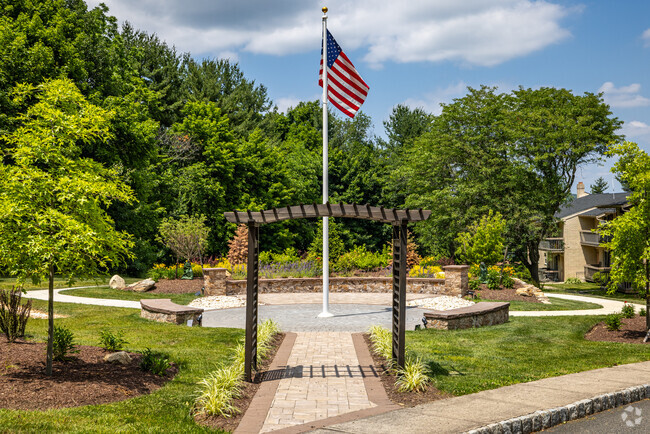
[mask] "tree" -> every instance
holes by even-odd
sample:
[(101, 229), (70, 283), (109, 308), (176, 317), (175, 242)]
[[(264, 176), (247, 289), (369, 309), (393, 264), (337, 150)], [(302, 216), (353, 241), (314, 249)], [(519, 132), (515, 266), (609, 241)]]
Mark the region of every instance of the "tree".
[(470, 264), (478, 264), (483, 262), (489, 265), (495, 264), (503, 258), (504, 242), (503, 236), (506, 226), (506, 222), (502, 215), (498, 212), (494, 213), (490, 210), (489, 214), (482, 216), (480, 220), (471, 225), (466, 232), (460, 233), (456, 239), (458, 246), (457, 254), (463, 263)]
[(595, 182), (593, 182), (595, 183), (590, 185), (590, 194), (604, 194), (609, 187), (609, 185), (602, 176), (598, 178), (597, 178)]
[(625, 180), (633, 190), (627, 201), (631, 206), (628, 212), (623, 213), (599, 228), (599, 233), (612, 238), (605, 246), (611, 253), (611, 265), (609, 291), (614, 292), (620, 284), (628, 282), (632, 284), (646, 300), (646, 330), (650, 330), (650, 155), (639, 148), (637, 144), (630, 142), (626, 142), (615, 146), (610, 151), (610, 156), (620, 156), (612, 170)]
[(516, 256), (529, 270), (534, 281), (538, 282), (539, 243), (556, 225), (554, 215), (567, 200), (578, 168), (599, 159), (606, 150), (608, 143), (621, 139), (615, 133), (622, 123), (612, 116), (601, 95), (587, 93), (579, 97), (564, 89), (544, 88), (534, 90), (521, 88), (508, 94), (498, 94), (496, 89), (485, 87), (470, 89), (468, 95), (442, 107), (442, 114), (434, 118), (430, 132), (423, 135), (404, 155), (404, 159), (391, 176), (392, 189), (407, 189), (406, 206), (433, 209), (432, 217), (415, 229), (420, 237), (420, 243), (432, 253), (449, 254), (455, 251), (454, 240), (457, 234), (491, 209), (500, 212), (506, 220), (506, 243)]
[(20, 118), (21, 126), (5, 138), (7, 145), (3, 150), (0, 168), (0, 265), (21, 282), (30, 277), (35, 282), (49, 280), (48, 320), (47, 375), (52, 374), (53, 316), (53, 288), (55, 272), (67, 276), (70, 281), (75, 277), (94, 276), (129, 257), (132, 243), (128, 234), (116, 231), (106, 209), (114, 200), (128, 202), (133, 199), (132, 191), (118, 178), (117, 173), (92, 160), (80, 157), (82, 143), (108, 140), (111, 113), (87, 102), (73, 83), (68, 80), (53, 80), (38, 86), (17, 85), (14, 102), (20, 105), (27, 99), (36, 100)]
[(176, 257), (177, 268), (176, 273), (178, 278), (178, 265), (179, 259), (184, 259), (189, 260), (199, 258), (203, 268), (203, 255), (207, 242), (208, 235), (210, 230), (205, 224), (206, 216), (188, 216), (184, 215), (179, 219), (167, 218), (163, 219), (159, 228), (159, 240), (171, 250)]

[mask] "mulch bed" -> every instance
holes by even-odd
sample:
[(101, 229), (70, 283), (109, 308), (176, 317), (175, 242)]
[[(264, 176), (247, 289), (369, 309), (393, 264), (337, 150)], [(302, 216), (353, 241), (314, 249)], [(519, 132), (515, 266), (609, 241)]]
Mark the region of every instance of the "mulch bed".
[(420, 404), (437, 400), (449, 398), (454, 396), (436, 389), (431, 383), (424, 391), (420, 392), (413, 391), (409, 392), (399, 392), (395, 384), (396, 376), (388, 367), (385, 359), (373, 353), (372, 348), (372, 343), (370, 342), (368, 333), (363, 336), (372, 357), (375, 368), (380, 377), (383, 386), (389, 398), (392, 402), (405, 407), (412, 407)]
[(140, 395), (151, 393), (173, 378), (178, 370), (174, 365), (168, 370), (166, 376), (161, 377), (139, 369), (141, 355), (129, 353), (133, 361), (128, 365), (108, 363), (102, 360), (107, 353), (101, 348), (86, 346), (76, 346), (81, 352), (72, 354), (67, 362), (53, 362), (53, 375), (48, 377), (45, 373), (46, 343), (23, 341), (9, 343), (4, 339), (0, 339), (0, 408), (22, 410), (41, 410), (99, 404), (121, 401)]
[(481, 299), (491, 300), (514, 301), (520, 301), (534, 303), (540, 303), (537, 297), (529, 296), (517, 295), (516, 290), (522, 285), (516, 284), (514, 288), (497, 290), (492, 290), (488, 289), (486, 284), (481, 284), (478, 293)]
[[(646, 335), (646, 317), (636, 316), (632, 318), (621, 318), (621, 326), (620, 330), (608, 330), (604, 322), (597, 323), (590, 331), (585, 334), (585, 339), (593, 341), (602, 341), (643, 344), (643, 340)], [(650, 342), (645, 343), (650, 345)]]
[(173, 279), (175, 280), (160, 279), (153, 288), (147, 293), (179, 294), (192, 293), (200, 292), (204, 284), (203, 278), (198, 278), (193, 280)]
[(264, 374), (274, 358), (285, 337), (285, 333), (280, 333), (276, 335), (271, 343), (272, 348), (267, 357), (263, 359), (258, 367), (258, 372), (253, 379), (253, 383), (243, 383), (242, 397), (233, 402), (234, 406), (240, 410), (238, 414), (227, 418), (222, 416), (196, 415), (195, 420), (200, 424), (214, 428), (218, 428), (231, 432), (236, 429), (247, 410), (251, 402), (258, 390), (263, 379)]

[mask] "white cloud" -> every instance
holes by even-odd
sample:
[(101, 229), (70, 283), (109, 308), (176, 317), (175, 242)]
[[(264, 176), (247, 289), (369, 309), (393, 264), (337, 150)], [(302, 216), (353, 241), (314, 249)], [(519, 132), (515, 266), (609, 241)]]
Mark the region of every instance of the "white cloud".
[(604, 94), (604, 99), (606, 103), (615, 108), (626, 108), (647, 106), (650, 105), (650, 99), (646, 98), (639, 94), (641, 90), (641, 85), (637, 83), (634, 83), (627, 86), (616, 87), (613, 82), (605, 82), (598, 90)]
[(647, 139), (650, 138), (650, 125), (644, 122), (633, 120), (635, 121), (625, 122), (621, 131), (628, 139), (635, 139), (643, 138)]
[(292, 97), (280, 97), (282, 98), (277, 98), (275, 101), (279, 111), (283, 113), (286, 113), (289, 108), (293, 108), (297, 106), (302, 100), (298, 98)]
[(650, 28), (649, 28), (642, 33), (642, 38), (644, 41), (644, 46), (646, 47), (650, 47)]
[[(346, 51), (362, 48), (366, 51), (364, 59), (373, 66), (379, 67), (386, 62), (454, 61), (474, 65), (492, 66), (536, 51), (567, 38), (571, 34), (559, 23), (565, 16), (579, 10), (544, 1), (522, 0), (465, 0), (461, 2), (449, 0), (413, 0), (406, 2), (367, 0), (329, 0), (329, 28)], [(195, 0), (191, 1), (171, 0), (103, 0), (110, 8), (109, 13), (130, 22), (137, 28), (155, 33), (181, 51), (190, 51), (195, 55), (242, 51), (275, 55), (282, 55), (312, 51), (320, 44), (321, 14), (313, 3), (300, 0), (249, 0), (233, 1)], [(87, 0), (90, 6), (98, 5), (99, 0)]]
[(427, 112), (438, 116), (442, 112), (441, 103), (450, 103), (455, 98), (461, 97), (467, 93), (467, 86), (462, 80), (456, 84), (450, 86), (446, 88), (438, 89), (430, 93), (427, 93), (418, 97), (409, 98), (404, 101), (404, 105), (406, 105), (413, 109), (417, 108), (421, 108)]

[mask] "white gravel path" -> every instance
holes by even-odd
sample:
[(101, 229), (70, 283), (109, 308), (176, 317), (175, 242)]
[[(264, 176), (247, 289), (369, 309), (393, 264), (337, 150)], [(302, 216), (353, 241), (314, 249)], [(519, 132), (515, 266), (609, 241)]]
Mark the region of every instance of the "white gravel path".
[(470, 306), (476, 304), (472, 301), (463, 299), (459, 297), (449, 296), (437, 296), (439, 297), (425, 298), (414, 300), (407, 302), (407, 306), (415, 306), (423, 308), (443, 311)]
[(189, 303), (188, 306), (192, 307), (201, 308), (208, 310), (215, 309), (221, 309), (243, 307), (245, 306), (245, 301), (243, 298), (232, 296), (208, 296), (204, 297), (198, 298)]

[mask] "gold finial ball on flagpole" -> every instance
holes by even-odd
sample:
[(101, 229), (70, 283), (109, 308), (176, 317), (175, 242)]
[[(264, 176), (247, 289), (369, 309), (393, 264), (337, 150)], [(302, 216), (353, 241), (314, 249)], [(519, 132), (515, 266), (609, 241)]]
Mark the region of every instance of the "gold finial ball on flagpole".
[(325, 15), (326, 13), (327, 15), (328, 9), (327, 7), (323, 7), (322, 10), (322, 11)]

